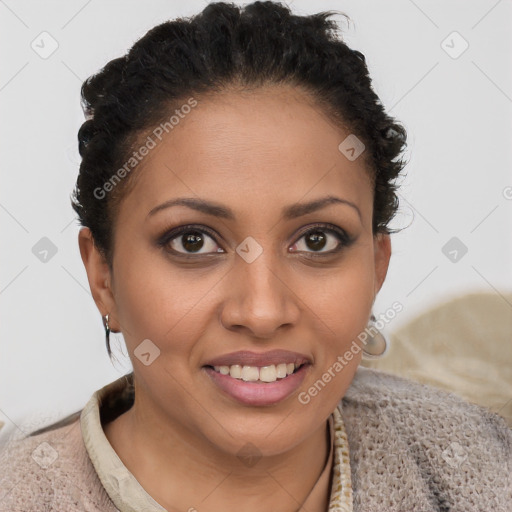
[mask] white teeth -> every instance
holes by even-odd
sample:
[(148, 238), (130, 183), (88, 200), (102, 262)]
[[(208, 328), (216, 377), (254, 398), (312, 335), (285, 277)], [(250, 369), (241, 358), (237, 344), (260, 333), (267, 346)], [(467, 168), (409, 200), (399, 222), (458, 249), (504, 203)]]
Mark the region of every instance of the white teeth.
[(272, 366), (267, 366), (260, 368), (259, 375), (259, 379), (264, 382), (275, 382), (277, 379), (276, 369), (275, 365), (270, 365)]
[(248, 366), (243, 366), (241, 373), (242, 380), (247, 381), (253, 382), (259, 380), (259, 371), (258, 367)]
[(230, 375), (230, 377), (248, 382), (254, 382), (258, 381), (270, 383), (270, 382), (274, 382), (278, 379), (282, 379), (291, 374), (300, 366), (300, 364), (290, 363), (282, 363), (277, 365), (271, 365), (262, 367), (243, 365), (233, 365), (229, 366), (225, 365), (221, 366), (214, 366), (214, 370), (224, 375)]
[(278, 378), (282, 378), (286, 377), (287, 373), (287, 366), (284, 362), (283, 364), (278, 364), (276, 367), (276, 374)]
[(242, 367), (239, 365), (232, 365), (231, 364), (229, 373), (231, 377), (239, 379), (241, 379), (241, 375)]

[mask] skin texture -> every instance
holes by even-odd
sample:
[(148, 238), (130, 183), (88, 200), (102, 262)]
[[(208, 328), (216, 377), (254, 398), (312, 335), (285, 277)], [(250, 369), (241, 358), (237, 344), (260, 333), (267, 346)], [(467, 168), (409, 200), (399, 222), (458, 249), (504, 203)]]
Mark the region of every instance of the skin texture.
[[(303, 91), (276, 85), (245, 93), (236, 90), (200, 98), (198, 106), (145, 158), (134, 186), (122, 201), (115, 224), (113, 273), (94, 245), (88, 227), (80, 230), (79, 245), (94, 299), (102, 315), (109, 313), (112, 330), (122, 332), (134, 367), (136, 394), (134, 407), (104, 427), (107, 437), (129, 470), (160, 504), (170, 510), (270, 510), (293, 511), (299, 508), (320, 475), (327, 457), (326, 421), (349, 386), (362, 356), (359, 352), (307, 405), (300, 404), (297, 394), (308, 389), (347, 350), (367, 324), (373, 302), (386, 276), (391, 250), (389, 236), (372, 233), (373, 191), (362, 157), (350, 162), (337, 147), (351, 133), (333, 124)], [(262, 352), (278, 348), (306, 354), (313, 362), (298, 392), (277, 404), (269, 406), (245, 406), (221, 392), (202, 368), (211, 358), (239, 350)], [(187, 254), (181, 235), (162, 248), (156, 241), (166, 230), (188, 224), (210, 227), (219, 236), (215, 239), (204, 233), (204, 245), (190, 262), (173, 255), (171, 249)], [(147, 216), (154, 207), (177, 197), (196, 197), (221, 203), (235, 211), (236, 221), (221, 219), (179, 205)], [(342, 243), (328, 230), (326, 246), (318, 250), (303, 235), (313, 223), (331, 223), (345, 230), (354, 241), (336, 254), (326, 255)], [(281, 208), (293, 203), (310, 201), (332, 194), (356, 205), (334, 204), (292, 220), (281, 220)], [(149, 339), (160, 349), (160, 356), (146, 367), (133, 353), (144, 339)], [(264, 251), (250, 264), (237, 254), (236, 247), (250, 235)], [(261, 459), (250, 468), (236, 454), (247, 442), (255, 446)]]

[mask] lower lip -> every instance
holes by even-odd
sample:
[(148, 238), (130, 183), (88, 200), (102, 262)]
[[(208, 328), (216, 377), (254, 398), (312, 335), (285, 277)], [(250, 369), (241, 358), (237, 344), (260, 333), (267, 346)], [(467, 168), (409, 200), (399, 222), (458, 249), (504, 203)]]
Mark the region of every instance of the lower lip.
[(275, 404), (287, 398), (297, 390), (303, 381), (310, 365), (304, 363), (295, 373), (291, 374), (284, 378), (271, 383), (249, 382), (233, 378), (228, 375), (221, 374), (210, 367), (204, 367), (204, 369), (216, 385), (227, 394), (242, 404), (254, 406), (263, 406)]

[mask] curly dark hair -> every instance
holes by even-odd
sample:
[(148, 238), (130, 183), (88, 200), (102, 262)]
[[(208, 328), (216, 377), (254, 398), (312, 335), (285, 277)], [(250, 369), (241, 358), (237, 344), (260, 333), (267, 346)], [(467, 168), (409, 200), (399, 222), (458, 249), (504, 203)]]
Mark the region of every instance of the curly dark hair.
[(387, 113), (372, 88), (364, 54), (349, 48), (339, 37), (337, 24), (329, 18), (337, 11), (323, 12), (307, 16), (293, 15), (288, 7), (272, 1), (257, 1), (243, 7), (223, 2), (211, 3), (195, 16), (165, 22), (153, 28), (137, 41), (125, 56), (111, 60), (97, 73), (87, 79), (81, 87), (82, 105), (87, 119), (78, 131), (79, 151), (82, 159), (75, 189), (72, 195), (72, 204), (81, 224), (90, 228), (96, 245), (112, 267), (112, 233), (118, 205), (137, 173), (133, 172), (105, 194), (103, 186), (112, 180), (114, 172), (126, 162), (143, 135), (167, 118), (172, 110), (192, 96), (223, 91), (234, 85), (248, 89), (266, 85), (285, 84), (305, 90), (337, 125), (346, 128), (363, 142), (366, 149), (364, 156), (374, 187), (373, 233), (390, 233), (389, 223), (398, 209), (396, 180), (406, 163), (399, 157), (406, 145), (406, 130)]

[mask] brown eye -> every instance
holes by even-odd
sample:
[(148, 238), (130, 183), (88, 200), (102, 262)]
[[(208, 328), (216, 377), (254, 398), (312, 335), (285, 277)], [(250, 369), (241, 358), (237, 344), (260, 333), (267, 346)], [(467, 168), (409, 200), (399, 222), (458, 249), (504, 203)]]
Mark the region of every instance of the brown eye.
[[(216, 250), (217, 245), (214, 239), (203, 231), (195, 230), (189, 230), (176, 235), (168, 240), (167, 245), (176, 252), (185, 254), (196, 253), (204, 254), (210, 252), (222, 252), (222, 250)], [(204, 251), (200, 252), (204, 247)]]
[(180, 240), (181, 246), (185, 248), (188, 251), (193, 252), (197, 252), (203, 247), (204, 243), (204, 238), (202, 234), (196, 231), (197, 232), (190, 232), (181, 236)]
[(327, 237), (324, 232), (318, 231), (313, 231), (304, 236), (307, 247), (313, 250), (318, 251), (323, 249), (327, 244)]
[(157, 244), (169, 252), (177, 256), (191, 257), (224, 252), (216, 242), (216, 236), (214, 232), (204, 226), (198, 227), (194, 225), (186, 225), (177, 228), (165, 231), (157, 240)]
[(331, 254), (337, 252), (350, 243), (350, 239), (344, 231), (338, 228), (329, 228), (322, 226), (317, 226), (304, 233), (294, 245), (293, 248), (300, 252), (326, 254)]

